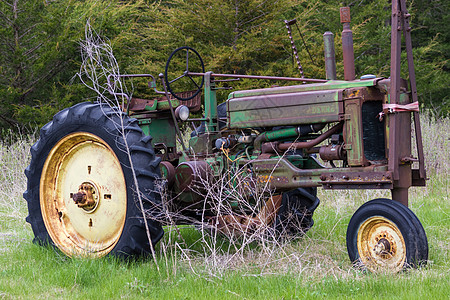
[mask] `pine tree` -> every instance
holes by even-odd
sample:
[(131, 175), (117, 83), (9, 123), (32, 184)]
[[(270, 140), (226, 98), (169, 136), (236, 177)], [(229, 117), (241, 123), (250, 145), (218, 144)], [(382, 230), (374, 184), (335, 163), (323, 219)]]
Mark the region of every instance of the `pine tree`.
[[(58, 111), (66, 107), (88, 99), (91, 94), (79, 84), (72, 79), (78, 70), (80, 62), (79, 44), (84, 34), (84, 27), (88, 19), (103, 36), (125, 48), (128, 44), (131, 29), (137, 16), (138, 8), (142, 6), (142, 2), (126, 3), (119, 1), (76, 1), (72, 2), (60, 1), (24, 0), (1, 0), (0, 5), (0, 92), (2, 98), (0, 105), (0, 128), (22, 126), (26, 124), (41, 126), (47, 122)], [(125, 51), (124, 57), (130, 56)]]

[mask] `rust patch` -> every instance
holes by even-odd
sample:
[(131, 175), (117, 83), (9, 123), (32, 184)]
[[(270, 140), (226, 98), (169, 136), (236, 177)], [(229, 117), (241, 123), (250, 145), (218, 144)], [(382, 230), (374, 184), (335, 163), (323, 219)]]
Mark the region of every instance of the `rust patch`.
[(217, 222), (218, 224), (218, 229), (223, 233), (228, 236), (239, 236), (247, 234), (251, 234), (256, 232), (260, 229), (272, 224), (275, 220), (278, 211), (281, 205), (282, 199), (282, 194), (270, 197), (257, 215), (253, 217), (246, 215), (245, 216), (234, 214), (224, 215), (213, 218), (213, 224)]

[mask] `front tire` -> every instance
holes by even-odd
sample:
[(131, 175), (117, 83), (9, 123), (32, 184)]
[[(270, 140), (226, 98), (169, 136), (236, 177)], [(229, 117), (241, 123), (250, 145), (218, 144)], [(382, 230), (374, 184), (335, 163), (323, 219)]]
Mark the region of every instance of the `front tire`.
[(154, 246), (163, 235), (163, 229), (157, 220), (160, 213), (160, 196), (154, 181), (159, 178), (159, 158), (155, 157), (151, 142), (151, 137), (145, 136), (135, 120), (130, 118), (120, 111), (101, 104), (82, 103), (57, 113), (53, 119), (41, 129), (40, 138), (31, 148), (31, 161), (25, 172), (28, 180), (27, 187), (24, 197), (27, 201), (29, 214), (27, 220), (31, 225), (37, 243), (54, 245), (68, 256), (77, 256), (100, 257), (110, 254), (122, 256), (150, 254), (150, 244), (138, 195), (140, 195), (145, 213), (151, 241)]
[(347, 231), (347, 248), (350, 260), (356, 265), (373, 272), (385, 271), (394, 272), (402, 271), (405, 267), (417, 267), (426, 263), (428, 256), (428, 245), (425, 231), (419, 220), (411, 210), (398, 202), (387, 199), (375, 199), (364, 204), (357, 210), (350, 220)]

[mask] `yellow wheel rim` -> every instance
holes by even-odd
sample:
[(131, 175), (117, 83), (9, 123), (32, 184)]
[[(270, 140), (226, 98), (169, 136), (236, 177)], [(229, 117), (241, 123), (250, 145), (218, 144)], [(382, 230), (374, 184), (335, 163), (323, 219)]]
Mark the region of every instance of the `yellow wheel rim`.
[(400, 231), (394, 223), (383, 217), (377, 215), (366, 220), (360, 227), (358, 231), (357, 243), (357, 247), (360, 258), (363, 265), (373, 272), (385, 271), (394, 272), (400, 271), (404, 265), (406, 257), (406, 244)]
[[(69, 135), (60, 140), (51, 150), (43, 167), (40, 183), (40, 205), (44, 223), (52, 240), (63, 253), (70, 256), (81, 256), (98, 257), (103, 256), (110, 252), (116, 244), (120, 237), (125, 223), (127, 199), (125, 180), (119, 160), (113, 151), (104, 140), (92, 134), (84, 132), (78, 132)], [(81, 199), (85, 190), (89, 190), (91, 203), (82, 207), (74, 200)]]

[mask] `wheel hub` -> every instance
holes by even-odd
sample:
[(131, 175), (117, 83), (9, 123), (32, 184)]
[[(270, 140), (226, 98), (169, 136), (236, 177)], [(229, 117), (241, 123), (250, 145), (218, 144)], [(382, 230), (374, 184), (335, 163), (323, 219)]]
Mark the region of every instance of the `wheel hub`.
[(406, 245), (402, 235), (399, 229), (392, 221), (380, 216), (373, 216), (362, 223), (358, 231), (357, 244), (358, 252), (362, 263), (372, 272), (385, 271), (396, 272), (402, 269), (406, 258)]
[(40, 202), (43, 220), (49, 235), (58, 248), (69, 256), (78, 255), (96, 257), (105, 255), (111, 251), (120, 238), (125, 222), (127, 207), (126, 185), (120, 162), (114, 152), (104, 140), (97, 136), (86, 132), (76, 132), (64, 137), (53, 147), (48, 155), (43, 167), (40, 183)]
[(78, 192), (71, 195), (73, 200), (78, 207), (81, 208), (87, 212), (92, 212), (97, 208), (99, 200), (98, 193), (99, 195), (98, 190), (93, 183), (87, 182), (83, 182), (79, 187)]
[(387, 239), (383, 238), (378, 241), (378, 242), (374, 247), (373, 251), (374, 251), (376, 255), (388, 255), (393, 253), (390, 253), (391, 249), (391, 245), (389, 241)]

